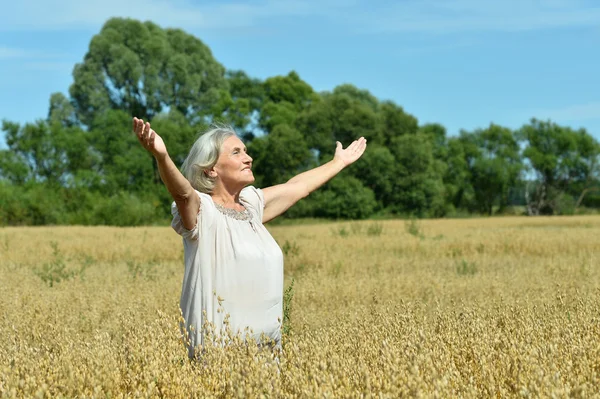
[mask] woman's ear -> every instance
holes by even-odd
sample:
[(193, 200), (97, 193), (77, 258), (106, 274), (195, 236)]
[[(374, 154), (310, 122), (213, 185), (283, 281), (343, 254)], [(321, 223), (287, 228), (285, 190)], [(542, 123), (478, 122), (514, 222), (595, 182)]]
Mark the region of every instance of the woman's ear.
[(216, 170), (215, 172), (214, 168), (210, 168), (212, 169), (206, 170), (203, 172), (208, 176), (212, 178), (215, 178), (217, 175)]

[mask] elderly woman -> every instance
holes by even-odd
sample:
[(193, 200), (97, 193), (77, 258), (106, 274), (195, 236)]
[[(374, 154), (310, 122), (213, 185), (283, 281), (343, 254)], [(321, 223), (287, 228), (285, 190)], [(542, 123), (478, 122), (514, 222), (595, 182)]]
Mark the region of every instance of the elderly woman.
[(197, 139), (182, 166), (183, 175), (170, 158), (163, 140), (151, 127), (150, 123), (133, 117), (133, 128), (141, 145), (155, 157), (161, 177), (173, 199), (172, 209), (174, 230), (183, 237), (185, 268), (180, 304), (189, 340), (187, 353), (193, 358), (195, 346), (203, 344), (203, 326), (206, 321), (221, 330), (226, 314), (232, 334), (252, 331), (252, 338), (258, 341), (263, 333), (277, 344), (281, 341), (280, 324), (283, 300), (283, 253), (264, 225), (318, 188), (360, 157), (366, 149), (366, 140), (362, 137), (343, 149), (339, 141), (332, 161), (296, 176), (286, 183), (262, 189), (253, 187), (252, 159), (242, 142), (230, 128), (216, 128), (205, 133)]

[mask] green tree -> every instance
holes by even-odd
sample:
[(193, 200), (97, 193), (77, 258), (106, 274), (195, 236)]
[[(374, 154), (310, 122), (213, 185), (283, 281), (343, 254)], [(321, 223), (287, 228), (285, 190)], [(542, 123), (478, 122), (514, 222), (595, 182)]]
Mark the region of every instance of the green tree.
[(92, 147), (101, 155), (101, 161), (99, 165), (99, 172), (101, 176), (103, 193), (114, 194), (122, 190), (133, 191), (140, 191), (151, 188), (156, 183), (160, 181), (153, 168), (151, 157), (138, 142), (137, 137), (131, 132), (131, 116), (120, 110), (109, 110), (96, 117), (95, 127), (90, 133)]
[(240, 128), (243, 132), (243, 137), (250, 140), (254, 137), (254, 131), (258, 129), (258, 117), (262, 108), (265, 99), (265, 95), (263, 82), (255, 78), (250, 78), (244, 71), (227, 71), (225, 75), (229, 89), (229, 93), (234, 104), (230, 113), (233, 115), (228, 118), (231, 123)]
[(64, 186), (72, 182), (74, 171), (91, 166), (92, 161), (84, 131), (76, 126), (66, 127), (57, 122), (50, 122), (43, 120), (39, 120), (34, 123), (28, 123), (23, 126), (19, 124), (3, 120), (2, 128), (6, 136), (6, 140), (9, 150), (13, 153), (0, 163), (4, 175), (11, 176), (14, 183), (21, 183), (27, 180), (43, 181), (51, 184)]
[(445, 166), (442, 160), (435, 159), (433, 155), (433, 144), (430, 136), (423, 133), (418, 133), (411, 135), (405, 135), (394, 138), (391, 146), (397, 162), (393, 200), (389, 205), (390, 209), (398, 213), (409, 214), (421, 217), (426, 216), (440, 217), (447, 213), (445, 197), (445, 189), (443, 179), (445, 171)]
[(463, 209), (470, 210), (474, 209), (475, 199), (475, 194), (471, 179), (471, 175), (465, 152), (465, 144), (460, 137), (450, 137), (447, 142), (447, 154), (445, 158), (446, 168), (444, 176), (444, 183), (446, 194), (446, 201), (454, 210)]
[(22, 184), (31, 179), (32, 172), (26, 158), (21, 154), (17, 153), (9, 149), (7, 150), (0, 150), (0, 179), (14, 184)]
[(439, 125), (426, 125), (420, 129), (418, 126), (418, 121), (414, 116), (407, 113), (403, 110), (403, 108), (389, 101), (386, 101), (380, 104), (379, 111), (380, 117), (382, 121), (383, 136), (385, 145), (390, 145), (395, 137), (396, 137), (408, 134), (415, 134), (419, 129), (426, 133), (437, 134), (437, 127), (440, 126), (445, 137), (445, 129)]
[(296, 126), (296, 119), (301, 111), (315, 102), (320, 102), (319, 95), (313, 91), (312, 87), (302, 80), (297, 73), (292, 71), (286, 76), (277, 76), (266, 79), (263, 85), (264, 95), (264, 101), (260, 110), (259, 123), (259, 127), (265, 132), (271, 132), (278, 124), (286, 124), (290, 126)]
[(58, 124), (66, 128), (80, 125), (79, 124), (74, 107), (67, 97), (60, 93), (52, 93), (50, 99), (49, 111), (47, 119), (50, 124)]
[(320, 101), (312, 101), (302, 109), (296, 120), (296, 128), (303, 133), (310, 148), (317, 150), (319, 154), (326, 154), (335, 146), (335, 142), (339, 141), (345, 145), (362, 136), (366, 137), (370, 144), (384, 144), (382, 118), (379, 112), (379, 101), (367, 91), (348, 84), (336, 87), (332, 92), (325, 92), (321, 94)]
[(368, 149), (358, 161), (351, 165), (348, 169), (348, 173), (361, 181), (364, 186), (372, 190), (378, 203), (378, 208), (383, 209), (393, 204), (394, 200), (394, 192), (397, 182), (397, 162), (394, 156), (388, 147), (376, 144), (369, 144)]
[(418, 132), (423, 134), (429, 138), (432, 144), (432, 149), (435, 157), (439, 159), (446, 159), (448, 155), (448, 150), (447, 133), (445, 127), (438, 123), (429, 123), (423, 125), (418, 128)]
[(529, 124), (524, 125), (519, 132), (519, 136), (525, 147), (523, 154), (537, 178), (537, 184), (532, 185), (534, 189), (534, 193), (529, 192), (528, 210), (529, 214), (551, 213), (562, 213), (565, 208), (575, 209), (577, 199), (586, 190), (598, 184), (598, 158), (600, 151), (598, 142), (583, 129), (575, 130), (568, 127), (564, 127), (550, 121), (542, 121), (533, 118)]
[(298, 131), (286, 124), (278, 124), (271, 133), (254, 139), (248, 146), (249, 153), (253, 158), (253, 169), (256, 176), (256, 185), (263, 187), (284, 183), (297, 174), (315, 165), (314, 158), (302, 136)]
[[(185, 116), (176, 110), (170, 110), (170, 112), (157, 115), (152, 122), (152, 128), (156, 131), (160, 133), (161, 137), (165, 140), (170, 156), (176, 165), (181, 165), (188, 154), (193, 144), (201, 132), (205, 131), (209, 126), (203, 123), (195, 124), (191, 124), (186, 120)], [(129, 136), (127, 139), (133, 142)]]
[(331, 121), (332, 128), (331, 132), (330, 141), (325, 141), (319, 144), (329, 147), (339, 141), (346, 145), (360, 137), (365, 137), (369, 143), (376, 144), (384, 144), (381, 120), (378, 114), (378, 100), (366, 90), (360, 90), (353, 85), (345, 84), (335, 88), (332, 93), (325, 93), (324, 97)]
[(463, 147), (464, 154), (474, 195), (474, 210), (485, 214), (492, 215), (494, 205), (498, 205), (500, 213), (508, 205), (510, 189), (515, 186), (523, 168), (520, 156), (519, 143), (511, 130), (491, 123), (487, 129), (478, 129), (471, 133), (462, 131), (460, 137)]
[[(225, 68), (214, 59), (209, 48), (198, 39), (178, 29), (163, 29), (151, 22), (140, 22), (132, 19), (112, 18), (106, 22), (99, 33), (93, 37), (83, 61), (75, 66), (73, 73), (74, 81), (70, 88), (70, 94), (79, 120), (89, 127), (94, 127), (94, 120), (108, 110), (122, 110), (128, 115), (134, 115), (149, 120), (165, 109), (176, 109), (191, 122), (214, 116), (216, 100), (228, 97)], [(231, 104), (225, 100), (223, 104)]]
[(377, 207), (377, 203), (373, 192), (354, 177), (344, 174), (331, 180), (323, 187), (312, 194), (309, 198), (313, 205), (311, 214), (302, 216), (309, 216), (338, 219), (363, 219), (371, 216)]

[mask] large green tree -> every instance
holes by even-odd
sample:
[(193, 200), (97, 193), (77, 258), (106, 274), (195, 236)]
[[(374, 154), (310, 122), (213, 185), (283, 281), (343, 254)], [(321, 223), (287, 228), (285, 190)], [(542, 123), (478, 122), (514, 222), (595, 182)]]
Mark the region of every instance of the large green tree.
[(583, 129), (576, 130), (562, 126), (550, 121), (542, 121), (533, 118), (529, 124), (524, 125), (518, 132), (525, 148), (523, 154), (535, 175), (537, 180), (528, 191), (528, 212), (533, 215), (543, 213), (562, 213), (575, 207), (578, 201), (590, 188), (598, 186), (600, 146), (596, 140)]
[(490, 215), (493, 213), (494, 206), (498, 204), (500, 213), (508, 205), (510, 189), (515, 186), (523, 168), (518, 141), (511, 129), (492, 124), (484, 129), (478, 129), (473, 132), (461, 131), (460, 138), (473, 194), (472, 210)]
[(395, 181), (392, 200), (388, 207), (398, 213), (415, 215), (421, 217), (425, 216), (434, 217), (442, 216), (447, 212), (445, 196), (445, 189), (443, 179), (445, 168), (443, 161), (434, 157), (434, 144), (431, 136), (421, 132), (416, 134), (409, 134), (397, 137), (392, 141), (391, 148), (397, 162), (397, 166), (395, 170)]
[(253, 157), (253, 169), (256, 176), (256, 180), (255, 184), (262, 187), (280, 184), (285, 182), (297, 174), (315, 165), (313, 161), (314, 157), (311, 153), (302, 135), (292, 127), (286, 124), (278, 124), (269, 134), (254, 138), (248, 147), (249, 154)]
[(473, 210), (475, 202), (475, 195), (472, 183), (471, 178), (464, 140), (460, 137), (454, 136), (447, 139), (445, 163), (446, 169), (444, 176), (444, 182), (446, 193), (446, 201), (451, 211), (466, 210)]
[[(131, 19), (113, 18), (106, 22), (99, 33), (93, 37), (83, 61), (75, 66), (73, 73), (74, 81), (70, 88), (70, 94), (79, 120), (92, 128), (95, 119), (108, 110), (118, 110), (149, 120), (164, 110), (176, 109), (190, 121), (214, 117), (233, 105), (234, 101), (229, 101), (224, 67), (215, 60), (209, 48), (197, 38), (178, 29), (164, 29), (151, 22), (142, 22)], [(214, 105), (220, 105), (222, 109), (216, 109)]]
[(72, 184), (80, 170), (91, 170), (94, 165), (94, 159), (90, 152), (85, 132), (77, 126), (65, 126), (55, 120), (45, 120), (41, 119), (33, 123), (27, 123), (22, 126), (18, 123), (3, 121), (2, 129), (5, 134), (8, 150), (3, 151), (6, 155), (2, 157), (0, 164), (1, 173), (14, 183), (22, 183), (29, 180), (44, 182), (52, 185), (65, 186)]

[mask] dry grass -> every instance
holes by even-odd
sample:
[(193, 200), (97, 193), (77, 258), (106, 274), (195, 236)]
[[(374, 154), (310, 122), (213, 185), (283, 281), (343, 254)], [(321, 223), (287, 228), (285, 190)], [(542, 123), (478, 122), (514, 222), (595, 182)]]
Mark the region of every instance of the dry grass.
[(256, 345), (233, 345), (224, 349), (208, 348), (202, 362), (189, 362), (179, 337), (178, 304), (183, 268), (182, 243), (169, 228), (4, 228), (0, 232), (0, 397), (277, 397), (496, 397), (519, 396), (600, 397), (600, 217), (572, 217), (568, 218), (512, 218), (407, 222), (357, 222), (271, 228), (273, 235), (286, 250), (286, 285), (295, 278), (291, 333), (276, 364), (270, 351), (259, 351)]

